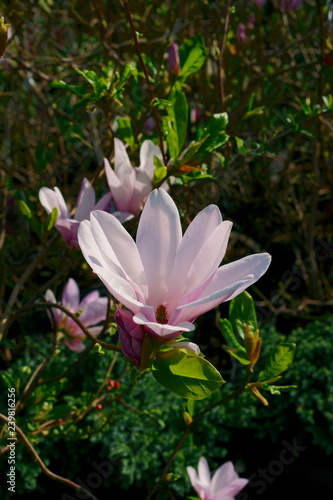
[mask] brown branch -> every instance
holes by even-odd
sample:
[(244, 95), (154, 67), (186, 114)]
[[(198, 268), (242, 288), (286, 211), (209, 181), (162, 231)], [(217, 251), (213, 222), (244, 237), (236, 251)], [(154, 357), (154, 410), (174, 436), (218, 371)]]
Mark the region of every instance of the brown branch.
[[(85, 495), (89, 498), (93, 500), (99, 500), (94, 495), (87, 490), (81, 486), (73, 482), (66, 478), (64, 478), (55, 474), (48, 469), (43, 462), (24, 433), (16, 424), (15, 426), (16, 431), (23, 443), (33, 458), (35, 462), (37, 462), (41, 469), (44, 474), (51, 479), (55, 481), (59, 482), (68, 486), (80, 493)], [(4, 414), (0, 414), (0, 419), (1, 419), (8, 424), (9, 420)]]
[[(142, 57), (141, 51), (136, 32), (131, 13), (127, 0), (124, 5), (126, 9), (130, 25), (132, 30), (134, 42), (139, 59), (142, 65), (146, 80), (148, 85), (150, 96), (151, 101), (155, 100), (154, 99), (154, 95), (150, 80), (149, 74), (146, 66)], [(157, 111), (155, 106), (153, 104), (153, 111), (155, 122), (157, 127), (160, 145), (161, 150), (165, 166), (167, 164), (166, 157), (164, 149), (162, 132), (160, 123)]]

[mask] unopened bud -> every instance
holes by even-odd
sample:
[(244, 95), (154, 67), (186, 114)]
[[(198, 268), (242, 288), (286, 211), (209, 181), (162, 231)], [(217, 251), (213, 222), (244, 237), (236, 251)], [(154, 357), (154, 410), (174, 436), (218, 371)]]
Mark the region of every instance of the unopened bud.
[(191, 416), (190, 416), (188, 412), (183, 412), (183, 418), (186, 424), (186, 425), (190, 425), (191, 424), (193, 420)]
[(177, 77), (179, 76), (180, 72), (180, 63), (178, 49), (178, 45), (173, 42), (172, 42), (169, 48), (168, 53), (168, 62), (169, 72), (172, 73)]

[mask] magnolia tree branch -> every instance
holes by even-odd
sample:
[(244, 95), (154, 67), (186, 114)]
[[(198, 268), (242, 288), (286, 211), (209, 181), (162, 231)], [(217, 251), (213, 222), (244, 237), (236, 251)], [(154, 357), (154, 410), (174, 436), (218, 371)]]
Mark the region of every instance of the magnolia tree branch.
[[(140, 48), (130, 9), (128, 2), (126, 1), (124, 4), (128, 17), (130, 25), (132, 30), (134, 42), (139, 59), (142, 65), (146, 80), (148, 85), (150, 96), (151, 101), (155, 100), (154, 99), (154, 95), (150, 80), (148, 71), (143, 59)], [(166, 157), (164, 149), (162, 132), (160, 122), (157, 111), (155, 106), (152, 106), (155, 121), (157, 128), (159, 138), (160, 146), (165, 166), (167, 164)]]
[[(29, 306), (29, 310), (34, 309), (42, 308), (51, 309), (55, 308), (61, 310), (77, 324), (85, 335), (95, 344), (99, 344), (102, 347), (108, 350), (112, 350), (118, 352), (122, 352), (122, 348), (118, 346), (106, 343), (101, 341), (94, 337), (76, 315), (71, 312), (62, 305), (57, 303), (45, 302), (40, 302), (40, 303)], [(21, 310), (21, 313), (29, 311)]]
[(146, 498), (146, 500), (150, 500), (158, 489), (162, 482), (166, 480), (166, 476), (171, 465), (174, 459), (186, 438), (192, 430), (195, 424), (207, 413), (217, 406), (218, 406), (239, 395), (243, 390), (249, 382), (253, 374), (248, 370), (245, 378), (241, 385), (237, 389), (227, 396), (212, 404), (207, 407), (190, 422), (187, 426), (171, 455), (169, 460), (161, 476), (156, 484), (152, 490)]
[[(35, 462), (37, 462), (41, 469), (44, 474), (51, 479), (66, 485), (75, 490), (79, 493), (84, 494), (90, 499), (95, 500), (99, 500), (94, 495), (87, 490), (81, 486), (73, 482), (66, 478), (64, 478), (55, 474), (48, 469), (43, 462), (24, 433), (16, 424), (15, 426), (16, 431), (24, 445), (27, 449), (33, 458)], [(0, 419), (8, 424), (9, 420), (4, 414), (0, 414)]]
[(33, 260), (22, 275), (19, 280), (16, 284), (14, 288), (8, 301), (7, 305), (0, 323), (0, 343), (3, 339), (7, 328), (8, 319), (11, 313), (12, 308), (14, 305), (20, 291), (22, 287), (26, 280), (27, 280), (38, 264), (44, 257), (48, 252), (58, 238), (60, 234), (55, 234), (51, 239), (46, 246), (39, 251)]

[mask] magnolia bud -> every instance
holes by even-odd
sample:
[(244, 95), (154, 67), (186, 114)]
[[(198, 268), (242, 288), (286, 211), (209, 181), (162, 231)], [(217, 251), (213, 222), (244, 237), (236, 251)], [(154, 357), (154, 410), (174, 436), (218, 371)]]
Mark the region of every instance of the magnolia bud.
[(172, 42), (169, 48), (168, 53), (168, 62), (169, 72), (174, 74), (177, 78), (179, 76), (180, 70), (180, 63), (178, 51), (178, 45), (173, 42)]
[(186, 425), (190, 425), (191, 424), (193, 420), (191, 416), (190, 416), (188, 412), (183, 412), (183, 418), (186, 424)]

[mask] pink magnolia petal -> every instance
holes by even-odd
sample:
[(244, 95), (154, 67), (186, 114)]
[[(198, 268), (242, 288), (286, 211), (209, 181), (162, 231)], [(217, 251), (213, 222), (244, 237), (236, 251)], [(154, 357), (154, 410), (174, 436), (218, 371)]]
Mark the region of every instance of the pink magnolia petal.
[(160, 148), (156, 145), (150, 140), (145, 140), (142, 144), (140, 151), (140, 169), (146, 172), (150, 180), (152, 181), (155, 168), (154, 160), (154, 156), (158, 157), (163, 163), (163, 157)]
[(75, 220), (80, 221), (85, 219), (89, 219), (89, 213), (93, 210), (95, 203), (95, 193), (94, 189), (88, 179), (84, 178), (82, 183), (77, 202), (77, 206), (75, 214)]
[(181, 331), (193, 331), (195, 328), (193, 324), (185, 321), (180, 323), (176, 326), (168, 324), (163, 324), (155, 322), (149, 321), (143, 313), (138, 313), (133, 316), (133, 320), (136, 324), (148, 327), (149, 331), (148, 332), (149, 336), (150, 336), (156, 340), (160, 340), (163, 339), (163, 343), (165, 341), (172, 340), (180, 335)]
[[(129, 207), (130, 201), (132, 197), (135, 181), (135, 173), (133, 168), (130, 164), (124, 164), (122, 168), (121, 168), (116, 157), (117, 164), (120, 170), (119, 176), (114, 172), (109, 163), (106, 159), (104, 161), (105, 171), (107, 178), (108, 184), (114, 200), (116, 206), (119, 211), (125, 212), (129, 212)], [(126, 156), (127, 154), (125, 150)], [(117, 154), (117, 148), (116, 151)]]
[(89, 303), (94, 302), (94, 301), (99, 299), (99, 293), (97, 290), (93, 290), (95, 291), (91, 292), (85, 296), (82, 300), (79, 305), (79, 309), (81, 309), (83, 310)]
[(178, 306), (170, 318), (168, 322), (188, 321), (192, 321), (201, 314), (210, 310), (226, 300), (230, 300), (235, 297), (248, 287), (257, 281), (266, 271), (269, 266), (271, 259), (269, 254), (263, 253), (248, 256), (226, 265), (222, 266), (217, 270), (212, 279), (200, 298), (191, 303)]
[(143, 300), (143, 295), (147, 295), (147, 282), (144, 270), (137, 247), (133, 239), (118, 220), (110, 214), (100, 211), (94, 211), (91, 215), (91, 228), (92, 234), (99, 247), (101, 253), (109, 268), (116, 266), (122, 270), (123, 277), (128, 280)]
[(194, 352), (197, 356), (198, 355), (200, 354), (200, 350), (199, 346), (194, 343), (186, 341), (182, 341), (180, 342), (171, 342), (167, 343), (167, 346), (170, 347), (174, 347), (180, 349), (184, 349), (188, 351)]
[(214, 474), (212, 478), (211, 487), (212, 485), (212, 491), (218, 492), (230, 484), (233, 480), (238, 478), (238, 476), (234, 469), (234, 467), (231, 461), (228, 461), (218, 468)]
[(47, 213), (51, 213), (54, 207), (57, 207), (58, 211), (58, 218), (70, 218), (70, 214), (68, 208), (60, 191), (56, 186), (54, 189), (51, 189), (46, 187), (42, 187), (39, 192), (39, 198), (41, 203), (45, 209)]
[(226, 498), (230, 498), (234, 499), (237, 494), (247, 485), (249, 481), (247, 479), (239, 478), (235, 478), (229, 485), (222, 489), (222, 490), (216, 498), (216, 500), (223, 500)]
[(106, 209), (112, 198), (112, 194), (113, 193), (109, 192), (105, 194), (104, 194), (101, 199), (97, 202), (93, 208), (93, 210), (106, 210)]
[(84, 351), (86, 348), (85, 344), (79, 339), (75, 339), (71, 341), (65, 341), (64, 343), (71, 351), (79, 353)]
[(102, 326), (97, 326), (88, 328), (88, 330), (94, 337), (98, 337), (103, 331), (104, 327), (104, 325), (100, 325)]
[(133, 192), (129, 207), (130, 213), (136, 214), (140, 211), (143, 205), (152, 189), (152, 185), (147, 173), (136, 168), (135, 173), (136, 178)]
[(82, 323), (87, 327), (95, 325), (101, 321), (105, 321), (106, 317), (108, 300), (106, 297), (100, 297), (99, 299), (86, 305), (83, 310), (79, 318)]
[[(47, 308), (47, 314), (51, 322), (52, 323), (53, 323), (53, 319), (54, 316), (54, 320), (57, 327), (59, 327), (63, 321), (64, 315), (63, 311), (57, 308), (52, 308), (52, 314), (53, 312), (53, 317), (51, 313)], [(45, 294), (45, 299), (47, 302), (56, 303), (56, 299), (53, 292), (49, 289), (48, 289)]]
[(198, 469), (198, 475), (200, 483), (204, 486), (209, 488), (210, 486), (211, 479), (209, 466), (207, 461), (205, 457), (201, 457), (199, 460)]
[(70, 312), (76, 313), (77, 312), (79, 308), (79, 304), (80, 296), (79, 288), (75, 280), (71, 278), (70, 277), (64, 289), (62, 297), (62, 305), (67, 308)]
[(211, 205), (203, 210), (196, 216), (188, 227), (184, 235), (178, 250), (173, 270), (169, 279), (168, 290), (169, 288), (168, 301), (173, 301), (175, 297), (178, 298), (183, 291), (189, 270), (193, 261), (209, 236), (219, 225), (222, 221), (221, 213), (215, 205)]
[(71, 219), (58, 219), (55, 225), (56, 228), (58, 229), (66, 243), (74, 249), (79, 249), (78, 240), (78, 229), (81, 222)]
[(137, 245), (141, 258), (147, 279), (149, 292), (147, 303), (155, 307), (163, 303), (167, 294), (167, 285), (169, 277), (172, 271), (176, 256), (181, 240), (182, 234), (179, 214), (176, 205), (168, 194), (162, 189), (152, 191), (147, 201), (141, 216), (137, 233)]
[(135, 216), (131, 213), (127, 212), (123, 212), (115, 211), (117, 212), (112, 212), (112, 215), (118, 219), (122, 224), (132, 219)]

